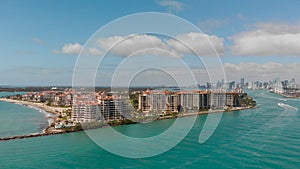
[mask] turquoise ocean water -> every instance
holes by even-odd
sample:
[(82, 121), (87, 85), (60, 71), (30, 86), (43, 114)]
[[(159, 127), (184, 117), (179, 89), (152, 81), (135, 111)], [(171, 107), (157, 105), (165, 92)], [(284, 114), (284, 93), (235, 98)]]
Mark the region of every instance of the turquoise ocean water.
[[(0, 102), (0, 137), (4, 137), (11, 136), (27, 134), (41, 132), (48, 124), (46, 117), (45, 119), (45, 114), (41, 113), (34, 109), (24, 106), (21, 105), (4, 102)], [(19, 93), (5, 92), (0, 92), (0, 97), (2, 96), (18, 94)]]
[[(299, 108), (300, 99), (286, 99), (266, 91), (249, 91), (248, 93), (255, 98), (258, 103), (259, 108), (241, 111), (224, 113), (221, 121), (217, 129), (209, 140), (200, 145), (198, 141), (199, 134), (207, 116), (198, 116), (196, 123), (186, 138), (171, 150), (160, 155), (148, 158), (138, 159), (125, 158), (109, 153), (98, 146), (83, 132), (72, 133), (68, 134), (0, 142), (0, 168), (110, 168), (218, 168), (299, 168), (300, 164), (300, 112), (293, 107)], [(175, 120), (170, 120), (164, 120), (146, 124), (139, 124), (115, 127), (117, 130), (130, 136), (137, 136), (144, 137), (154, 135), (169, 127)], [(284, 107), (277, 106), (280, 102), (294, 107), (282, 106)], [(152, 147), (139, 147), (142, 149), (148, 149)]]

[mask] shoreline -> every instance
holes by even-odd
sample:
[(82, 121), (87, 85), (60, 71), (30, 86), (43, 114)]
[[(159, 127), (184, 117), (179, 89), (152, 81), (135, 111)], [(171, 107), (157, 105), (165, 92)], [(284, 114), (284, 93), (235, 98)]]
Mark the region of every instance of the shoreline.
[(286, 94), (276, 93), (274, 94), (277, 94), (286, 98), (292, 98), (293, 99), (300, 98), (300, 95), (294, 96)]
[(244, 110), (249, 109), (257, 108), (257, 106), (253, 107), (236, 107), (232, 109), (226, 110), (209, 110), (203, 111), (192, 113), (184, 113), (178, 114), (174, 116), (171, 116), (173, 115), (159, 117), (157, 120), (171, 119), (175, 118), (179, 118), (192, 116), (205, 115), (216, 113), (221, 113), (232, 112)]
[[(1, 101), (27, 106), (33, 109), (44, 111), (46, 114), (44, 115), (50, 114), (54, 115), (46, 118), (52, 118), (52, 123), (48, 125), (48, 127), (44, 128), (42, 133), (34, 133), (22, 135), (4, 137), (0, 138), (0, 141), (4, 141), (21, 139), (28, 138), (54, 135), (70, 133), (75, 132), (79, 132), (84, 130), (83, 128), (81, 129), (69, 131), (59, 130), (55, 130), (51, 129), (51, 125), (54, 121), (58, 114), (64, 110), (68, 109), (69, 108), (51, 107), (46, 105), (42, 103), (37, 103), (25, 101), (8, 99), (4, 98), (0, 98), (0, 102)], [(182, 118), (192, 116), (196, 116), (205, 115), (213, 113), (218, 113), (231, 112), (249, 109), (256, 108), (258, 107), (256, 106), (254, 107), (237, 107), (227, 110), (212, 110), (202, 111), (194, 113), (183, 113), (175, 115), (171, 115), (159, 117), (155, 120), (153, 121), (160, 120), (171, 119)], [(129, 125), (127, 124), (122, 124), (125, 125)]]
[[(47, 128), (53, 124), (57, 115), (50, 112), (48, 112), (38, 107), (33, 106), (29, 105), (27, 105), (19, 104), (20, 105), (33, 109), (37, 111), (43, 115), (45, 116), (43, 117), (47, 120), (47, 124), (44, 124), (48, 126), (44, 127), (43, 126), (42, 132), (38, 132), (41, 133), (45, 133)], [(18, 104), (19, 103), (12, 103), (14, 104)]]
[[(4, 98), (0, 98), (0, 101), (15, 104), (21, 105), (35, 110), (44, 115), (44, 116), (48, 123), (47, 122), (47, 127), (45, 127), (42, 131), (38, 133), (34, 133), (28, 134), (26, 135), (46, 134), (50, 134), (51, 133), (47, 133), (48, 128), (55, 122), (55, 120), (59, 114), (68, 109), (68, 108), (55, 107), (47, 106), (46, 104), (42, 103), (38, 103), (26, 101), (9, 99)], [(2, 139), (1, 137), (0, 140)], [(25, 136), (24, 134), (23, 136)]]
[(68, 109), (69, 108), (56, 107), (48, 106), (44, 103), (28, 102), (30, 101), (17, 100), (2, 98), (0, 98), (0, 101), (7, 102), (11, 103), (18, 104), (30, 107), (30, 106), (35, 107), (36, 107), (45, 111), (46, 112), (56, 115), (58, 115), (58, 114), (63, 112), (63, 111)]

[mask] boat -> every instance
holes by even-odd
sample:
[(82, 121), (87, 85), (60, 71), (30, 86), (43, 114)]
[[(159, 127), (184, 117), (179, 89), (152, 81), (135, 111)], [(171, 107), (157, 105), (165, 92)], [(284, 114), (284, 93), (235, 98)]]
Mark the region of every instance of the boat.
[(277, 103), (278, 106), (284, 106), (286, 104), (282, 103)]

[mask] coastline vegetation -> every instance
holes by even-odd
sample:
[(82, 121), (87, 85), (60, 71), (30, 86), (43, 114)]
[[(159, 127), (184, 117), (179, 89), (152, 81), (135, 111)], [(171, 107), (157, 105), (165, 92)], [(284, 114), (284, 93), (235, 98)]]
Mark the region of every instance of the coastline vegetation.
[(256, 101), (251, 97), (247, 95), (249, 94), (245, 93), (241, 93), (243, 94), (240, 94), (239, 99), (240, 99), (239, 101), (241, 105), (241, 107), (254, 107), (252, 108), (256, 107)]

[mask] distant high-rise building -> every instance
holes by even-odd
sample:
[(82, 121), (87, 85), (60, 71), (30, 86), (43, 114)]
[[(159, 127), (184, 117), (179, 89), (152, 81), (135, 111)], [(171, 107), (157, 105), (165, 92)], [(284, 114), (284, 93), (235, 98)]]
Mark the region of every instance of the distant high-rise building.
[(296, 88), (296, 85), (295, 78), (292, 78), (288, 85), (288, 86), (292, 88)]
[(222, 86), (226, 85), (225, 84), (224, 79), (222, 79), (221, 82)]
[(295, 83), (295, 78), (292, 78), (291, 81), (291, 83)]
[(245, 85), (245, 81), (244, 77), (242, 77), (240, 83), (241, 86), (239, 87), (243, 88)]
[(282, 84), (283, 84), (284, 87), (288, 86), (288, 80), (284, 80)]
[(223, 87), (222, 83), (218, 80), (217, 83), (217, 88), (219, 88)]
[(259, 82), (259, 86), (257, 86), (261, 89), (263, 87), (263, 83), (261, 82)]
[(275, 93), (279, 93), (279, 94), (283, 93), (283, 85), (280, 81), (280, 78), (279, 77), (277, 78), (273, 81), (274, 85), (274, 91)]
[(235, 81), (231, 81), (233, 82), (229, 82), (229, 83), (228, 86), (229, 84), (228, 88), (229, 90), (233, 90), (235, 86)]
[(269, 87), (269, 83), (268, 82), (264, 82), (263, 84), (263, 88), (266, 89), (270, 88)]
[(212, 83), (208, 82), (207, 83), (206, 88), (209, 89), (213, 88), (212, 87)]

